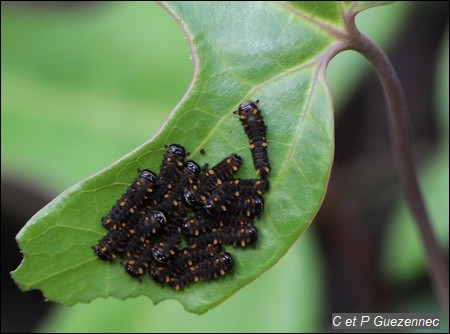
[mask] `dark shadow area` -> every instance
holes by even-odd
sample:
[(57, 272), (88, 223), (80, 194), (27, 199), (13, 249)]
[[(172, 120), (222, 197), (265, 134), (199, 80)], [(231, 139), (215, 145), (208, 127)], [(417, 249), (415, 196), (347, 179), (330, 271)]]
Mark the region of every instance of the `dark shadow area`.
[(33, 186), (33, 184), (25, 182), (25, 180), (17, 180), (8, 175), (2, 175), (1, 186), (1, 277), (1, 332), (32, 332), (51, 308), (51, 304), (44, 301), (43, 295), (40, 291), (22, 292), (11, 278), (10, 272), (16, 269), (22, 260), (22, 255), (18, 247), (15, 237), (20, 230), (30, 218), (51, 200), (51, 195), (42, 193), (42, 189)]

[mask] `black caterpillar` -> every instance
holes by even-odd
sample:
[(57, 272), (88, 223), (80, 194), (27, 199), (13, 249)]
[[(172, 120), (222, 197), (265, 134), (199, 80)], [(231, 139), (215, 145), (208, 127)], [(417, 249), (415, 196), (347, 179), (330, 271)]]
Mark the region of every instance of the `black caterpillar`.
[(157, 189), (155, 192), (153, 199), (153, 205), (156, 205), (160, 202), (170, 197), (170, 193), (176, 185), (178, 180), (182, 175), (185, 164), (185, 160), (186, 152), (183, 146), (175, 144), (171, 144), (171, 145), (167, 147), (162, 163), (160, 167), (160, 172), (156, 183), (157, 185)]
[(191, 267), (197, 263), (204, 260), (214, 256), (221, 251), (221, 246), (215, 245), (210, 244), (203, 248), (197, 247), (187, 247), (180, 250), (178, 257), (175, 258), (166, 265), (162, 266), (158, 264), (152, 266), (149, 273), (152, 278), (159, 284), (168, 283), (176, 277), (178, 277), (183, 274), (186, 270), (186, 268)]
[(160, 202), (156, 207), (159, 211), (160, 210), (167, 212), (174, 210), (176, 211), (181, 209), (181, 207), (184, 203), (183, 199), (185, 192), (187, 192), (190, 186), (194, 185), (197, 181), (197, 178), (200, 172), (200, 167), (193, 161), (187, 161), (181, 175), (171, 191), (165, 194)]
[(201, 261), (188, 268), (178, 277), (171, 279), (169, 283), (173, 289), (178, 291), (188, 284), (195, 282), (199, 282), (200, 280), (216, 278), (225, 275), (233, 269), (234, 262), (230, 254), (225, 252), (222, 252), (214, 256)]
[(163, 213), (159, 211), (151, 209), (141, 211), (143, 212), (138, 221), (129, 231), (130, 237), (127, 244), (124, 249), (123, 254), (129, 257), (147, 242), (149, 241), (150, 237), (159, 233), (163, 231), (163, 230), (167, 224), (167, 220)]
[(172, 225), (168, 225), (165, 231), (161, 234), (159, 239), (156, 243), (152, 250), (153, 258), (160, 263), (164, 263), (174, 256), (175, 256), (181, 243), (181, 230), (179, 227)]
[(220, 227), (224, 226), (224, 221), (219, 217), (211, 217), (208, 215), (198, 214), (193, 217), (185, 219), (182, 225), (182, 231), (185, 236), (198, 236), (204, 233), (209, 231), (213, 228)]
[(232, 176), (233, 174), (237, 172), (242, 162), (242, 158), (235, 154), (232, 154), (224, 159), (216, 165), (210, 169), (204, 174), (200, 176), (197, 182), (190, 186), (188, 191), (184, 195), (186, 202), (193, 207), (199, 203), (204, 203), (212, 190), (219, 186)]
[(204, 205), (205, 210), (211, 215), (215, 215), (222, 212), (226, 212), (233, 202), (239, 201), (238, 198), (242, 196), (256, 194), (260, 195), (266, 192), (269, 187), (268, 179), (230, 179), (212, 192), (206, 201)]
[(255, 101), (247, 101), (240, 104), (238, 110), (233, 113), (240, 115), (239, 116), (240, 120), (249, 139), (251, 152), (255, 169), (258, 175), (264, 178), (270, 173), (271, 169), (267, 153), (266, 125), (265, 125), (263, 117), (257, 105), (259, 100)]
[(102, 218), (102, 223), (105, 228), (110, 229), (116, 229), (120, 228), (120, 223), (126, 221), (133, 214), (134, 214), (138, 207), (142, 205), (154, 191), (157, 178), (155, 174), (149, 170), (145, 169), (140, 171), (138, 176), (128, 188), (127, 190), (112, 208), (108, 215)]
[(211, 244), (213, 245), (224, 244), (235, 246), (247, 247), (255, 243), (258, 237), (257, 230), (255, 226), (251, 225), (246, 225), (238, 226), (233, 225), (229, 226), (225, 226), (220, 228), (214, 228), (209, 232), (194, 237), (188, 238), (188, 244), (192, 246), (202, 247)]

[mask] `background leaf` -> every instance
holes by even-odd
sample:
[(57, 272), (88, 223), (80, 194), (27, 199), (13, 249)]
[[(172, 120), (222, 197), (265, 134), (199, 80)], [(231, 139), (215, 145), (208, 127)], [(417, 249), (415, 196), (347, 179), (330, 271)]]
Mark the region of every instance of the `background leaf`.
[[(236, 39), (233, 33), (247, 31), (236, 25), (228, 29), (216, 29), (227, 25), (219, 19), (211, 20), (211, 10), (205, 7), (192, 12), (182, 4), (176, 4), (174, 10), (182, 17), (194, 38), (200, 60), (198, 79), (187, 98), (154, 141), (138, 149), (112, 167), (69, 191), (34, 218), (18, 239), (27, 258), (15, 276), (25, 288), (41, 287), (45, 292), (47, 297), (69, 303), (93, 299), (92, 292), (119, 297), (135, 296), (144, 292), (156, 300), (176, 296), (170, 291), (155, 290), (150, 282), (138, 283), (125, 276), (119, 266), (108, 266), (96, 260), (89, 248), (104, 232), (97, 221), (107, 211), (133, 177), (137, 167), (157, 169), (161, 158), (163, 145), (175, 141), (181, 143), (189, 142), (196, 150), (190, 149), (195, 160), (201, 160), (197, 153), (200, 148), (205, 148), (209, 162), (216, 162), (232, 150), (244, 156), (245, 161), (250, 162), (245, 136), (230, 113), (243, 98), (260, 98), (269, 128), (276, 128), (269, 134), (270, 150), (274, 170), (280, 170), (271, 180), (273, 189), (267, 197), (268, 209), (258, 225), (262, 236), (256, 250), (244, 252), (233, 250), (233, 255), (237, 254), (237, 277), (219, 282), (206, 283), (189, 289), (189, 293), (177, 294), (178, 299), (184, 299), (186, 308), (202, 312), (205, 304), (214, 305), (275, 263), (307, 226), (321, 201), (331, 162), (332, 136), (331, 106), (322, 73), (315, 73), (314, 62), (302, 67), (306, 61), (321, 59), (317, 57), (331, 42), (327, 35), (302, 21), (292, 25), (292, 29), (271, 25), (272, 31), (264, 31), (265, 26), (255, 30), (263, 32), (262, 42), (243, 34), (244, 38)], [(281, 21), (287, 9), (275, 6), (275, 12), (248, 3), (246, 10), (264, 23)], [(299, 207), (287, 206), (295, 188), (305, 189), (305, 193), (295, 197)], [(253, 176), (251, 163), (244, 166), (241, 176)], [(49, 256), (45, 261), (40, 253), (39, 243), (48, 245), (45, 251)], [(229, 18), (236, 23), (238, 11), (231, 8)], [(303, 173), (295, 183), (287, 176), (299, 172)], [(246, 47), (248, 52), (243, 59), (235, 52)], [(264, 38), (280, 42), (277, 48), (266, 43)], [(61, 295), (64, 286), (70, 285), (70, 294)], [(264, 52), (255, 53), (258, 48), (247, 48), (252, 44), (263, 48)], [(296, 160), (282, 166), (287, 157), (294, 157)], [(259, 69), (257, 73), (253, 70), (254, 56)], [(254, 263), (255, 255), (267, 262)], [(236, 43), (234, 48), (225, 43), (231, 39)], [(91, 281), (87, 282), (86, 277), (96, 278), (97, 286)], [(198, 138), (192, 138), (190, 134), (195, 128)], [(48, 265), (54, 274), (48, 276)], [(293, 50), (289, 50), (285, 45), (293, 45)], [(89, 285), (95, 289), (86, 289), (84, 285)], [(240, 268), (246, 268), (242, 276)], [(275, 59), (277, 66), (271, 66)], [(87, 251), (77, 251), (81, 247)], [(27, 273), (27, 261), (30, 266)]]
[[(188, 58), (188, 48), (179, 42), (184, 35), (168, 15), (154, 15), (160, 8), (151, 3), (119, 3), (103, 6), (74, 10), (29, 10), (2, 3), (2, 97), (2, 173), (15, 174), (56, 194), (103, 168), (148, 139), (160, 126), (170, 110), (186, 89), (192, 72), (192, 66)], [(29, 172), (29, 165), (33, 165), (33, 174)], [(136, 121), (146, 116), (145, 121)], [(155, 66), (144, 66), (148, 62)]]

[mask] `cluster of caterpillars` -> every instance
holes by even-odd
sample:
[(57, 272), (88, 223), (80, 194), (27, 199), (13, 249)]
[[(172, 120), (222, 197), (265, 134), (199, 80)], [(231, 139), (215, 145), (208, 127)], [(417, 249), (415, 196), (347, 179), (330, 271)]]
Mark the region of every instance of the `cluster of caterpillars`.
[(245, 247), (254, 245), (259, 236), (253, 220), (260, 216), (264, 209), (262, 195), (270, 187), (266, 176), (271, 172), (267, 154), (266, 127), (256, 102), (248, 101), (241, 104), (237, 112), (250, 141), (250, 147), (256, 172), (262, 178), (252, 179), (233, 178), (242, 163), (242, 158), (235, 154), (230, 155), (211, 168), (202, 172), (197, 163), (191, 160), (186, 160), (186, 151), (181, 145), (173, 144), (167, 147), (158, 175), (147, 169), (139, 171), (137, 177), (107, 215), (102, 218), (102, 225), (109, 231), (93, 249), (99, 258), (106, 261), (111, 261), (119, 257), (123, 259), (125, 271), (133, 277), (140, 277), (147, 272), (157, 282), (162, 285), (167, 284), (177, 291), (191, 283), (223, 276), (233, 271), (234, 262), (230, 254), (224, 251), (222, 245)]

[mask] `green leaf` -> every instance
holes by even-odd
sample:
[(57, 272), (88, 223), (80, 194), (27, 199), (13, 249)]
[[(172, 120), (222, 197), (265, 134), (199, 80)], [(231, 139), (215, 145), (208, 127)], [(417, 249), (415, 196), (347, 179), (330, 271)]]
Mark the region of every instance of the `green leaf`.
[[(327, 29), (344, 29), (333, 11), (333, 5), (325, 5), (326, 13), (312, 17), (308, 7), (303, 9), (297, 5), (273, 3), (233, 2), (225, 3), (178, 3), (165, 4), (166, 9), (182, 25), (193, 49), (196, 72), (188, 92), (156, 136), (101, 172), (67, 190), (33, 217), (16, 238), (26, 258), (12, 276), (23, 290), (40, 289), (48, 299), (72, 305), (78, 302), (88, 302), (99, 297), (115, 297), (121, 299), (143, 295), (149, 296), (155, 302), (171, 298), (178, 299), (188, 311), (202, 313), (213, 307), (256, 278), (276, 263), (310, 224), (323, 199), (330, 172), (333, 154), (333, 117), (331, 100), (324, 74), (329, 49), (335, 41)], [(138, 168), (149, 168), (157, 172), (165, 144), (180, 143), (191, 153), (190, 158), (202, 164), (206, 162), (214, 164), (233, 151), (244, 158), (244, 164), (239, 173), (239, 177), (255, 177), (248, 145), (248, 141), (236, 116), (232, 113), (242, 101), (247, 99), (259, 99), (268, 129), (268, 149), (273, 171), (270, 179), (271, 189), (265, 198), (266, 210), (256, 225), (259, 232), (258, 245), (253, 249), (227, 248), (235, 260), (235, 274), (220, 280), (195, 284), (180, 292), (162, 289), (147, 277), (140, 281), (127, 276), (120, 265), (103, 262), (97, 259), (90, 248), (106, 233), (99, 222), (134, 178)], [(199, 155), (200, 149), (205, 149), (206, 155)]]

